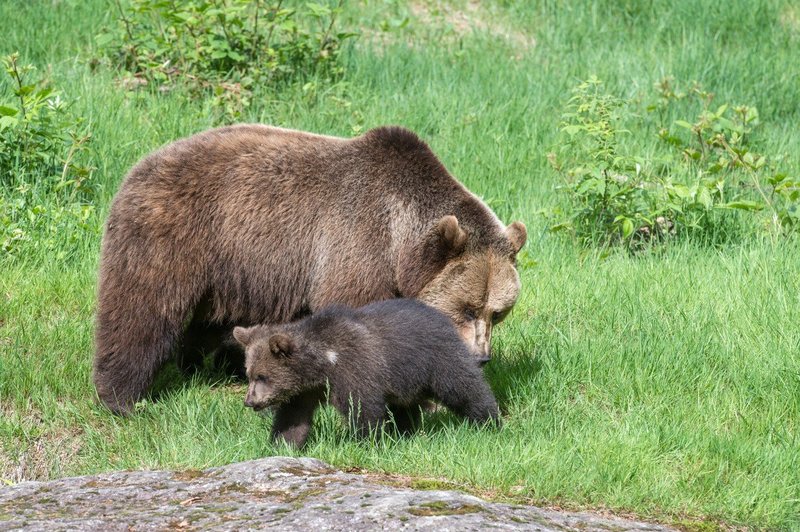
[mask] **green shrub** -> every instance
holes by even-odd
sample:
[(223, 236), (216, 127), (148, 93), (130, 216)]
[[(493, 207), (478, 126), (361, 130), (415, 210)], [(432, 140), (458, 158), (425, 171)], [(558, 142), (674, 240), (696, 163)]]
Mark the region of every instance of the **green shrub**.
[(342, 0), (335, 7), (314, 3), (307, 3), (297, 7), (286, 7), (284, 1), (266, 2), (262, 0), (189, 0), (181, 1), (147, 0), (115, 1), (119, 23), (99, 34), (96, 41), (101, 52), (112, 64), (128, 74), (127, 86), (155, 85), (167, 90), (179, 84), (194, 89), (209, 89), (220, 107), (235, 115), (249, 103), (249, 95), (254, 86), (273, 87), (292, 82), (303, 81), (313, 75), (333, 80), (344, 72), (340, 59), (343, 43), (355, 34), (336, 30), (336, 23)]
[(562, 117), (561, 130), (567, 137), (560, 154), (551, 154), (550, 163), (565, 179), (561, 189), (567, 192), (570, 202), (568, 219), (553, 227), (557, 230), (569, 229), (585, 243), (610, 244), (622, 243), (632, 246), (671, 236), (684, 227), (702, 227), (706, 212), (719, 198), (720, 193), (707, 183), (699, 181), (688, 186), (654, 174), (652, 162), (641, 156), (627, 155), (621, 148), (620, 137), (630, 132), (623, 128), (623, 121), (630, 116), (632, 103), (607, 93), (599, 79), (593, 77), (576, 85)]
[(82, 125), (82, 120), (73, 116), (69, 111), (67, 104), (50, 84), (44, 81), (30, 81), (29, 76), (34, 69), (29, 65), (21, 67), (17, 53), (3, 58), (2, 63), (12, 87), (13, 96), (0, 105), (0, 180), (4, 187), (26, 182), (32, 177), (41, 180), (42, 184), (55, 190), (70, 188), (82, 192), (90, 192), (91, 169), (78, 163), (81, 154), (86, 150), (90, 136)]
[(87, 222), (95, 209), (89, 202), (95, 198), (95, 187), (92, 178), (93, 167), (88, 166), (90, 133), (81, 119), (74, 117), (62, 95), (46, 81), (32, 79), (34, 67), (20, 65), (18, 55), (14, 54), (1, 59), (11, 90), (11, 95), (0, 95), (0, 255), (15, 254), (31, 247), (57, 248), (63, 246), (65, 238), (73, 242), (84, 232), (91, 229)]
[(738, 191), (741, 198), (719, 204), (718, 207), (756, 212), (762, 211), (768, 214), (765, 222), (768, 227), (778, 233), (792, 231), (800, 228), (800, 182), (777, 169), (764, 154), (757, 153), (749, 144), (750, 133), (759, 123), (759, 113), (755, 107), (744, 105), (732, 106), (725, 103), (713, 110), (712, 103), (715, 96), (694, 83), (688, 92), (677, 92), (671, 88), (672, 80), (668, 78), (659, 83), (660, 102), (650, 107), (651, 110), (670, 106), (688, 97), (701, 101), (702, 110), (693, 122), (678, 119), (674, 123), (683, 133), (673, 132), (662, 124), (658, 135), (663, 141), (679, 150), (688, 169), (708, 181), (716, 181), (721, 192), (726, 182)]
[(674, 91), (668, 79), (658, 85), (660, 99), (648, 108), (660, 117), (659, 138), (676, 149), (679, 156), (649, 157), (626, 154), (621, 138), (629, 133), (627, 123), (646, 131), (649, 118), (635, 120), (635, 102), (606, 93), (600, 80), (593, 77), (576, 85), (563, 113), (560, 128), (565, 138), (559, 152), (549, 154), (551, 165), (563, 178), (568, 200), (567, 218), (552, 226), (552, 230), (568, 230), (584, 243), (601, 245), (622, 244), (634, 249), (674, 237), (696, 236), (709, 241), (718, 240), (735, 221), (734, 211), (756, 213), (767, 210), (770, 214), (765, 224), (780, 232), (797, 228), (799, 183), (788, 176), (770, 169), (765, 156), (753, 152), (747, 144), (748, 135), (758, 123), (758, 112), (752, 107), (722, 105), (713, 111), (709, 108), (713, 96), (694, 85), (690, 94), (703, 102), (703, 110), (693, 123), (678, 119), (674, 124), (688, 135), (672, 131), (662, 123), (668, 110), (687, 95)]

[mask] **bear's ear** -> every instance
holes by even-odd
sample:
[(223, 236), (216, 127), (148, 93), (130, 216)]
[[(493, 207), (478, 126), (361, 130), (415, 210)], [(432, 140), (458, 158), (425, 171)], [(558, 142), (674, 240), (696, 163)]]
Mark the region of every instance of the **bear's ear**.
[(458, 219), (452, 215), (448, 215), (441, 218), (434, 227), (435, 238), (438, 238), (439, 251), (450, 256), (454, 256), (460, 254), (467, 242), (467, 234), (459, 225)]
[(287, 335), (278, 333), (271, 336), (269, 340), (269, 347), (271, 352), (274, 356), (289, 357), (295, 349), (294, 341)]
[(519, 221), (515, 221), (506, 228), (506, 235), (511, 243), (515, 254), (523, 247), (527, 239), (527, 231), (525, 225)]
[(243, 346), (247, 346), (252, 340), (255, 327), (251, 327), (247, 328), (238, 326), (233, 329), (233, 335), (236, 341)]
[(408, 246), (401, 250), (398, 259), (396, 274), (398, 289), (401, 295), (405, 297), (414, 297), (446, 266), (447, 262), (461, 254), (467, 243), (468, 235), (459, 225), (458, 219), (452, 215), (446, 215), (439, 219), (427, 231), (419, 242)]

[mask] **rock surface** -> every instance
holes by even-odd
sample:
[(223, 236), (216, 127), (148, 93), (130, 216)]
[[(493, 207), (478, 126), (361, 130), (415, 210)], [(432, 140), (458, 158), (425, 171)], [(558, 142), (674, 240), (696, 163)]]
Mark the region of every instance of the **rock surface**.
[(487, 502), (477, 497), (454, 491), (425, 491), (398, 487), (371, 477), (342, 472), (316, 459), (272, 457), (204, 470), (118, 472), (44, 482), (26, 482), (0, 489), (0, 530), (18, 529), (35, 530), (238, 530), (272, 528), (309, 531), (332, 530), (421, 529), (443, 531), (499, 529), (553, 530), (670, 530), (665, 526), (581, 513), (564, 513), (532, 507)]

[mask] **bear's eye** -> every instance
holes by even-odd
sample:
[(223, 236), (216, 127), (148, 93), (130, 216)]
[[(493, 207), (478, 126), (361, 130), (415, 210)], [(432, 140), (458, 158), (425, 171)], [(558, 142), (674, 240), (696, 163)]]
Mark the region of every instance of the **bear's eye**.
[(496, 311), (492, 313), (492, 324), (496, 324), (503, 320), (506, 314), (506, 312)]
[(470, 308), (466, 308), (463, 313), (466, 320), (468, 321), (472, 321), (476, 319), (477, 317), (477, 313), (474, 309)]
[(258, 381), (261, 382), (265, 382), (267, 381), (267, 377), (265, 375), (261, 374), (256, 377), (257, 382)]

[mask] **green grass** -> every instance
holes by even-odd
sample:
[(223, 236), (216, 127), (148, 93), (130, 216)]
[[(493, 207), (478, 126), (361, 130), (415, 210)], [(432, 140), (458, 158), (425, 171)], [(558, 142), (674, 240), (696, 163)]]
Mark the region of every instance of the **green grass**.
[[(473, 3), (377, 2), (346, 12), (345, 21), (366, 33), (347, 53), (348, 73), (338, 87), (259, 92), (246, 119), (346, 137), (384, 123), (400, 123), (420, 132), (455, 175), (489, 202), (504, 220), (524, 219), (530, 231), (522, 269), (523, 293), (511, 317), (499, 328), (487, 374), (504, 410), (505, 426), (499, 433), (474, 429), (441, 412), (426, 416), (422, 432), (410, 438), (383, 437), (372, 443), (353, 441), (329, 409), (320, 414), (307, 454), (333, 463), (413, 476), (440, 477), (483, 493), (569, 507), (601, 508), (687, 524), (698, 520), (761, 528), (800, 528), (800, 246), (795, 238), (770, 238), (757, 231), (713, 247), (686, 240), (640, 256), (583, 249), (561, 236), (548, 233), (541, 211), (565, 204), (554, 188), (560, 183), (545, 158), (558, 141), (557, 128), (568, 90), (576, 81), (595, 73), (617, 94), (635, 99), (650, 98), (652, 84), (667, 74), (686, 82), (696, 79), (724, 101), (758, 106), (762, 123), (752, 140), (762, 154), (785, 157), (780, 165), (796, 173), (800, 165), (800, 8), (789, 0), (605, 2), (498, 2), (476, 12)], [(243, 408), (243, 386), (205, 375), (188, 382), (168, 367), (151, 396), (131, 418), (118, 419), (97, 405), (91, 378), (93, 317), (100, 228), (110, 200), (127, 169), (147, 152), (176, 138), (216, 125), (206, 103), (179, 91), (127, 93), (115, 85), (112, 71), (91, 69), (92, 36), (114, 16), (103, 1), (0, 2), (4, 31), (0, 54), (18, 50), (50, 77), (91, 125), (99, 198), (96, 213), (77, 242), (64, 237), (60, 253), (32, 246), (29, 253), (0, 258), (0, 478), (17, 481), (129, 468), (197, 468), (293, 451), (268, 444), (269, 421)], [(653, 131), (642, 131), (625, 139), (631, 150), (648, 155), (663, 152)], [(403, 29), (381, 34), (378, 24), (407, 17), (412, 21)], [(466, 30), (462, 20), (472, 21), (477, 31)]]

